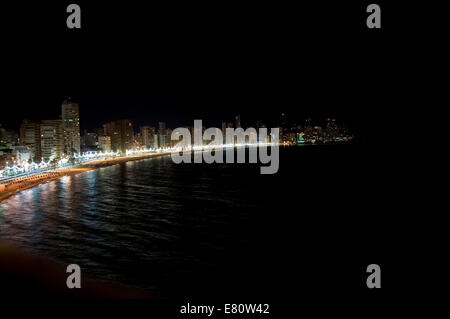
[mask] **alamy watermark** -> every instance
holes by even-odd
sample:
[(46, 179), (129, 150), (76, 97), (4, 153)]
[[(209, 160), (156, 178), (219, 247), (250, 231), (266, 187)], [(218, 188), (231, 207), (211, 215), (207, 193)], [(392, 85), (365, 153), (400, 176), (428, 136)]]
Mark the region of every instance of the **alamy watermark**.
[(246, 163), (246, 154), (248, 149), (248, 163), (257, 163), (259, 154), (259, 161), (263, 164), (268, 164), (260, 168), (260, 174), (275, 174), (279, 168), (279, 128), (272, 128), (268, 136), (268, 128), (259, 128), (258, 132), (255, 128), (226, 128), (225, 135), (221, 129), (213, 127), (204, 130), (202, 124), (202, 120), (194, 120), (193, 135), (189, 129), (181, 127), (172, 131), (171, 138), (172, 141), (180, 141), (175, 145), (176, 150), (171, 155), (172, 160), (176, 163), (192, 163), (192, 151), (193, 153), (193, 163), (224, 163), (224, 150), (225, 152), (225, 163), (235, 163), (235, 149), (236, 151), (236, 163)]
[(81, 269), (79, 265), (75, 264), (71, 264), (67, 266), (66, 272), (71, 274), (67, 277), (66, 284), (69, 289), (77, 288), (81, 288)]
[[(72, 29), (81, 29), (81, 9), (80, 5), (76, 4), (69, 4), (66, 9), (66, 13), (71, 13), (67, 17), (66, 22), (67, 28)], [(367, 27), (370, 29), (377, 29), (381, 28), (381, 9), (379, 5), (374, 3), (368, 5), (366, 9), (366, 13), (370, 13), (366, 20)]]

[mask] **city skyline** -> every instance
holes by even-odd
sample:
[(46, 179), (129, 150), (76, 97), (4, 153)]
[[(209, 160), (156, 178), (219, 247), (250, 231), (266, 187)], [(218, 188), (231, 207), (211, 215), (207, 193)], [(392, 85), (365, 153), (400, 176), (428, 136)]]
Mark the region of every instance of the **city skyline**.
[(320, 122), (327, 118), (336, 118), (345, 123), (357, 125), (356, 118), (357, 114), (352, 115), (345, 112), (332, 111), (325, 108), (315, 107), (306, 108), (298, 107), (278, 107), (271, 109), (254, 110), (252, 106), (234, 107), (217, 107), (213, 104), (209, 107), (202, 105), (189, 105), (184, 109), (185, 103), (174, 103), (167, 99), (168, 102), (150, 103), (146, 104), (133, 102), (134, 98), (130, 97), (130, 104), (125, 101), (111, 102), (99, 105), (96, 110), (91, 107), (97, 105), (95, 97), (84, 100), (75, 99), (69, 96), (60, 99), (59, 103), (55, 102), (50, 106), (44, 109), (27, 108), (25, 113), (23, 109), (5, 109), (4, 117), (0, 118), (0, 123), (4, 128), (18, 130), (23, 120), (29, 120), (33, 122), (44, 120), (62, 120), (61, 103), (68, 100), (72, 101), (80, 107), (79, 113), (83, 120), (79, 124), (81, 132), (85, 130), (92, 131), (102, 124), (121, 119), (130, 119), (139, 126), (151, 125), (156, 127), (160, 121), (166, 122), (168, 126), (173, 127), (187, 125), (194, 120), (201, 118), (210, 125), (216, 125), (220, 127), (222, 121), (225, 120), (236, 125), (237, 119), (235, 118), (239, 113), (244, 119), (244, 124), (248, 126), (254, 126), (258, 120), (271, 125), (280, 125), (282, 114), (289, 116), (289, 121), (303, 122), (309, 119)]
[[(128, 151), (143, 149), (173, 147), (177, 144), (171, 140), (172, 127), (168, 126), (166, 121), (159, 121), (154, 125), (148, 125), (150, 121), (145, 121), (146, 125), (139, 125), (128, 119), (122, 119), (106, 122), (97, 123), (94, 129), (81, 131), (80, 106), (73, 99), (69, 98), (62, 101), (59, 119), (44, 119), (36, 121), (22, 120), (18, 134), (13, 130), (2, 129), (0, 138), (1, 156), (1, 166), (14, 161), (32, 161), (38, 163), (42, 160), (59, 159), (88, 151), (117, 152), (124, 154)], [(281, 113), (279, 118), (268, 122), (252, 119), (242, 118), (240, 112), (230, 118), (223, 119), (214, 127), (221, 128), (224, 132), (226, 128), (271, 127), (280, 127), (280, 142), (298, 144), (307, 143), (330, 143), (348, 141), (355, 137), (346, 125), (333, 118), (329, 118), (316, 121), (309, 119), (302, 121), (290, 117), (285, 113)], [(182, 125), (192, 132), (193, 126), (185, 121), (189, 125)]]

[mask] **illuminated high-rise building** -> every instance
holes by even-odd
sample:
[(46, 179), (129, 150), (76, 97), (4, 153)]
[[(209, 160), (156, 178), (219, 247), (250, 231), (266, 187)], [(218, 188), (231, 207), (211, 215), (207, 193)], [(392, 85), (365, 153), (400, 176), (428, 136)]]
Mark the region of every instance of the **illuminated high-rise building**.
[(167, 146), (166, 137), (166, 123), (164, 122), (159, 122), (158, 125), (158, 144), (160, 148), (166, 147)]
[(81, 144), (86, 147), (93, 147), (97, 145), (98, 143), (98, 135), (94, 132), (87, 132), (87, 130), (84, 130), (84, 133), (81, 139)]
[(111, 150), (115, 152), (119, 152), (125, 154), (127, 150), (131, 150), (133, 147), (133, 133), (132, 120), (123, 119), (121, 120), (115, 121), (107, 123), (104, 126), (106, 135), (111, 137)]
[(158, 146), (155, 146), (155, 129), (154, 127), (146, 126), (142, 126), (140, 130), (142, 146), (148, 149), (149, 148), (154, 148)]
[(102, 136), (98, 136), (98, 148), (103, 152), (111, 152), (111, 138), (110, 136), (100, 135)]
[(32, 160), (36, 162), (41, 162), (41, 154), (40, 127), (40, 123), (36, 122), (32, 122), (27, 120), (24, 120), (21, 125), (20, 130), (20, 144), (27, 147), (30, 151)]
[(4, 128), (1, 127), (1, 123), (0, 126), (0, 146), (5, 146), (9, 147), (17, 145), (18, 141), (18, 136), (16, 132), (12, 130), (8, 130)]
[(166, 146), (171, 147), (173, 147), (176, 143), (176, 141), (172, 141), (171, 138), (172, 133), (172, 129), (168, 128), (166, 130), (166, 135), (165, 133), (166, 139), (165, 137), (166, 142)]
[(64, 149), (63, 129), (61, 120), (42, 120), (40, 126), (40, 137), (41, 153), (41, 157), (46, 161), (52, 158), (60, 158), (63, 153)]
[(324, 135), (325, 142), (333, 142), (337, 140), (339, 135), (339, 127), (338, 127), (335, 119), (328, 118), (327, 120), (326, 118), (326, 122), (325, 131), (324, 129), (325, 137)]
[(78, 104), (73, 102), (69, 100), (65, 100), (62, 104), (62, 122), (63, 128), (64, 150), (64, 154), (72, 154), (80, 152), (80, 127), (79, 112), (79, 108)]

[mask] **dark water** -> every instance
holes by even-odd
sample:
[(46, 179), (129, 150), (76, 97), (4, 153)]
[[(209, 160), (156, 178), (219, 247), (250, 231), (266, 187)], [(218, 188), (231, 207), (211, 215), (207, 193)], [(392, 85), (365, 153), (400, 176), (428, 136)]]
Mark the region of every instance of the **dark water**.
[[(194, 289), (218, 289), (234, 285), (245, 291), (246, 281), (251, 289), (258, 289), (280, 280), (299, 280), (302, 275), (300, 260), (307, 271), (323, 267), (334, 258), (362, 256), (356, 247), (358, 223), (366, 223), (360, 208), (353, 198), (365, 196), (364, 182), (368, 176), (363, 154), (355, 146), (340, 145), (324, 147), (298, 147), (281, 150), (280, 171), (275, 175), (259, 175), (259, 164), (174, 164), (169, 156), (131, 162), (90, 171), (62, 178), (22, 192), (0, 204), (0, 236), (68, 264), (74, 262), (93, 277), (164, 292), (185, 293)], [(319, 260), (323, 262), (318, 267), (314, 262)]]

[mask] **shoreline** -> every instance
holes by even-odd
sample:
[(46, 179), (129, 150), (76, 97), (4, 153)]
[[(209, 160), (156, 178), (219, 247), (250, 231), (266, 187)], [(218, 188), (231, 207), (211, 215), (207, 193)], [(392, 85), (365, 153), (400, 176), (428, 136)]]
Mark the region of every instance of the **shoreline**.
[[(86, 171), (114, 165), (126, 162), (164, 156), (180, 151), (168, 151), (170, 152), (156, 153), (152, 153), (139, 155), (97, 160), (79, 164), (78, 167), (67, 169), (57, 169), (43, 173), (28, 176), (20, 180), (20, 182), (12, 184), (7, 184), (9, 189), (5, 190), (5, 184), (0, 184), (0, 203), (23, 190), (29, 189), (65, 176), (71, 175)], [(193, 152), (191, 150), (183, 152)]]
[[(61, 170), (57, 170), (42, 174), (33, 175), (28, 178), (24, 178), (22, 182), (18, 183), (12, 184), (8, 188), (8, 190), (2, 191), (0, 193), (0, 203), (5, 200), (14, 195), (20, 192), (57, 179), (61, 178), (61, 177), (75, 174), (93, 169), (94, 168), (71, 168), (73, 169)], [(46, 174), (48, 176), (42, 176)]]
[(164, 153), (153, 153), (149, 154), (115, 158), (103, 160), (98, 160), (87, 163), (80, 164), (79, 167), (68, 169), (58, 169), (34, 175), (24, 178), (18, 183), (11, 184), (8, 186), (8, 190), (4, 190), (0, 191), (0, 203), (14, 195), (22, 191), (53, 181), (62, 177), (67, 176), (100, 168), (114, 165), (131, 161), (139, 160), (168, 155), (172, 152), (166, 152)]
[(37, 298), (60, 298), (60, 296), (77, 299), (161, 299), (161, 295), (159, 291), (153, 291), (114, 282), (93, 277), (88, 274), (83, 275), (83, 284), (80, 289), (67, 289), (66, 281), (67, 279), (67, 265), (61, 261), (45, 256), (28, 248), (21, 246), (7, 240), (0, 239), (0, 279), (2, 283), (2, 287), (11, 295), (18, 298), (28, 297)]

